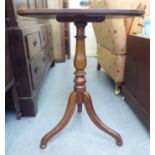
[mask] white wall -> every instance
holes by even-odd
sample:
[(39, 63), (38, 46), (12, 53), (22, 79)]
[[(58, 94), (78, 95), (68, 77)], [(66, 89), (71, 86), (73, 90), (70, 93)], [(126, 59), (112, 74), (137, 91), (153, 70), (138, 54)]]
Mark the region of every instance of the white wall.
[[(85, 33), (86, 37), (87, 35), (85, 44), (86, 48), (86, 55), (89, 56), (96, 56), (96, 52), (97, 48), (95, 36), (93, 28), (91, 23), (88, 23), (85, 30), (86, 30)], [(73, 57), (75, 53), (75, 38), (74, 36), (76, 35), (76, 31), (75, 27), (73, 23), (71, 23), (70, 26), (70, 40), (71, 52), (71, 56)], [(80, 1), (82, 0), (69, 0), (69, 8), (78, 8), (83, 9), (81, 8), (86, 8), (88, 7), (84, 7), (80, 6)]]

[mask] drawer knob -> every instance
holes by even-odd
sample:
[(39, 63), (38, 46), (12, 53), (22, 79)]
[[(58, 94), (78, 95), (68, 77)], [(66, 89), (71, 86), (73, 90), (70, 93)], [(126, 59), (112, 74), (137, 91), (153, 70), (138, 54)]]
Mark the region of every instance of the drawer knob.
[(33, 44), (36, 48), (37, 43), (36, 39), (33, 43)]

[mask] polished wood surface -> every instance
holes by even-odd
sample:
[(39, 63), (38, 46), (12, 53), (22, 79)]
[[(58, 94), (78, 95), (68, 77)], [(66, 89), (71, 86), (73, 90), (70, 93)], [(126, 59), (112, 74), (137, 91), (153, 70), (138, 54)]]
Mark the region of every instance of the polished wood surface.
[(48, 142), (53, 136), (64, 128), (71, 118), (72, 115), (75, 108), (76, 103), (78, 107), (78, 112), (82, 112), (82, 104), (84, 104), (87, 112), (90, 118), (96, 126), (102, 130), (103, 131), (110, 135), (116, 140), (116, 144), (120, 147), (123, 143), (120, 134), (106, 126), (99, 118), (96, 113), (93, 107), (90, 94), (86, 91), (86, 80), (85, 78), (86, 72), (84, 71), (87, 64), (85, 49), (85, 26), (86, 26), (88, 22), (101, 22), (105, 20), (108, 16), (108, 18), (120, 16), (140, 16), (144, 14), (144, 11), (140, 10), (126, 10), (106, 9), (21, 9), (16, 11), (18, 14), (23, 16), (27, 16), (45, 19), (50, 18), (55, 18), (60, 22), (74, 22), (77, 31), (76, 38), (76, 50), (74, 60), (74, 66), (76, 70), (74, 74), (75, 74), (74, 83), (74, 90), (70, 95), (66, 111), (62, 119), (54, 129), (53, 129), (44, 136), (41, 141), (40, 146), (42, 149), (46, 148)]
[(17, 13), (22, 16), (28, 16), (38, 18), (48, 19), (51, 18), (56, 18), (56, 16), (63, 16), (65, 15), (67, 17), (84, 16), (99, 17), (104, 16), (108, 17), (119, 16), (140, 16), (144, 14), (144, 11), (142, 10), (137, 10), (119, 9), (20, 9), (16, 11), (18, 12)]
[(149, 131), (150, 127), (150, 40), (148, 37), (142, 36), (137, 36), (132, 35), (128, 36), (128, 41), (127, 48), (128, 54), (126, 62), (125, 79), (124, 85), (123, 87), (123, 91), (125, 99), (127, 102), (138, 116), (147, 128)]
[(87, 64), (85, 50), (85, 27), (87, 23), (85, 22), (83, 23), (79, 22), (81, 23), (76, 22), (75, 25), (77, 29), (76, 42), (76, 51), (74, 61), (74, 66), (76, 70), (74, 74), (75, 74), (74, 83), (74, 90), (70, 95), (68, 102), (67, 108), (65, 113), (62, 119), (56, 126), (56, 127), (49, 132), (42, 138), (40, 146), (42, 149), (46, 148), (48, 142), (53, 136), (64, 128), (71, 118), (71, 117), (73, 114), (75, 107), (76, 103), (78, 107), (78, 112), (81, 112), (82, 110), (82, 104), (84, 104), (88, 115), (95, 125), (103, 131), (110, 135), (116, 140), (116, 144), (119, 146), (121, 146), (123, 144), (121, 136), (115, 131), (106, 126), (100, 119), (97, 115), (93, 107), (92, 100), (91, 102), (91, 97), (87, 91), (86, 90), (86, 81), (85, 77), (86, 73), (84, 70)]

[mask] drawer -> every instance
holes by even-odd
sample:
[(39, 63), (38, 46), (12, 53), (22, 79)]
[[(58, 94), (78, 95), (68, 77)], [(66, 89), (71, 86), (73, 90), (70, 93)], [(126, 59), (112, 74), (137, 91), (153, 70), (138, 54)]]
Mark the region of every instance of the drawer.
[(46, 65), (46, 57), (45, 57), (43, 52), (40, 52), (38, 56), (34, 58), (30, 64), (30, 68), (32, 81), (32, 85), (33, 89), (36, 89), (38, 85), (39, 84), (42, 77), (44, 73), (44, 69)]
[(40, 37), (42, 49), (47, 43), (48, 41), (47, 35), (47, 31), (46, 27), (42, 27), (44, 28), (41, 28)]
[(48, 45), (48, 50), (52, 51), (50, 52), (53, 53), (53, 45), (51, 40)]
[(50, 52), (52, 56), (53, 52), (53, 48), (52, 41), (50, 41), (46, 47), (44, 51), (44, 52), (46, 56), (48, 52)]
[(50, 49), (47, 53), (46, 58), (47, 56), (47, 63), (51, 63), (51, 62), (53, 59), (52, 51), (51, 50), (53, 49)]
[(35, 32), (35, 33), (30, 34), (26, 36), (26, 41), (28, 52), (28, 57), (31, 58), (32, 58), (37, 54), (37, 52), (38, 54), (41, 49), (40, 41), (39, 32)]

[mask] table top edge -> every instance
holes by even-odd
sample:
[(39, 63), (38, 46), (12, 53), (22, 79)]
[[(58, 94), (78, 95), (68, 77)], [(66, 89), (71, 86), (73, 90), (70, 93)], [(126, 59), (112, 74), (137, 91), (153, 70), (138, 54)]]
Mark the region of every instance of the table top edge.
[(28, 9), (25, 8), (21, 9), (17, 9), (17, 14), (22, 16), (33, 15), (31, 16), (36, 15), (43, 15), (41, 16), (50, 15), (56, 15), (54, 16), (63, 15), (61, 14), (66, 15), (96, 15), (105, 16), (109, 15), (116, 16), (114, 15), (120, 16), (118, 15), (122, 16), (123, 15), (128, 16), (126, 15), (131, 16), (129, 15), (134, 16), (141, 16), (145, 14), (144, 10), (128, 9), (98, 9), (94, 8), (88, 9), (44, 9), (46, 8), (38, 9)]

